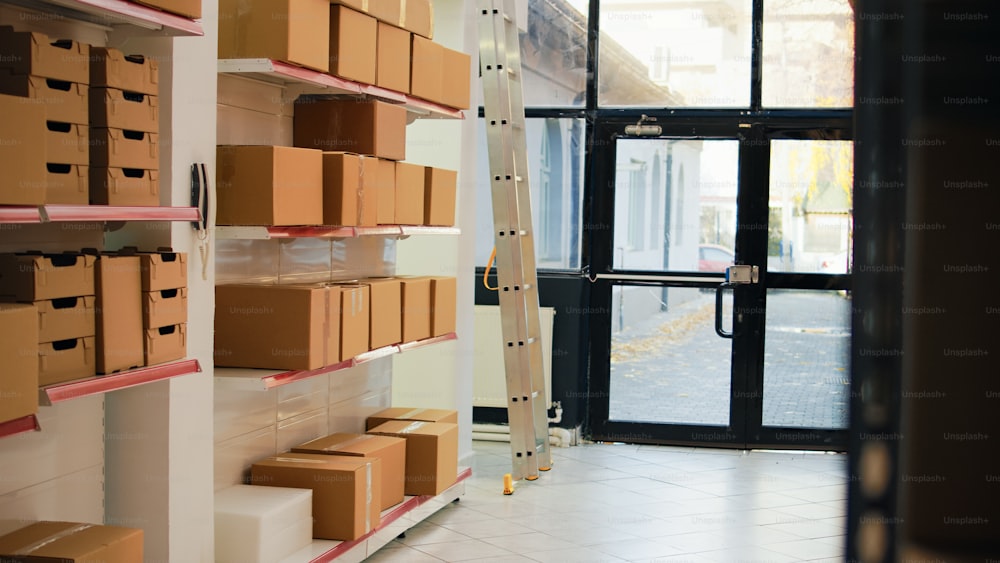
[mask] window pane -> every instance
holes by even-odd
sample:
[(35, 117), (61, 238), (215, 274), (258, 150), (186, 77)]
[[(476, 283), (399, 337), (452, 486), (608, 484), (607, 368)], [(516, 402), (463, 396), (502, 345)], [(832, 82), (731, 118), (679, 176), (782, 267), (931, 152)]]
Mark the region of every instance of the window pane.
[(599, 104), (612, 106), (695, 107), (747, 107), (750, 99), (751, 0), (722, 0), (714, 2), (692, 2), (688, 0), (672, 0), (638, 3), (628, 0), (603, 0), (601, 4), (599, 70)]
[[(537, 269), (578, 269), (581, 264), (582, 200), (584, 161), (584, 121), (577, 119), (532, 118), (526, 120), (526, 132), (533, 224), (535, 235)], [(487, 151), (486, 128), (481, 120), (477, 161), (479, 173), (477, 181), (476, 264), (486, 266), (494, 244), (492, 199), (489, 180), (489, 156)]]
[(617, 141), (615, 190), (614, 267), (619, 269), (656, 271), (661, 270), (721, 272), (734, 261), (738, 167), (738, 141), (713, 140), (623, 139)]
[(853, 177), (853, 147), (850, 141), (813, 141), (779, 140), (771, 143), (770, 204), (768, 258), (768, 271), (841, 274), (850, 272), (853, 216), (852, 203)]
[(853, 106), (854, 14), (847, 0), (764, 0), (763, 102), (766, 107), (849, 107)]
[(581, 107), (585, 105), (588, 4), (587, 0), (565, 1), (539, 0), (528, 0), (527, 22), (520, 21), (522, 67), (524, 79), (524, 99), (526, 107)]

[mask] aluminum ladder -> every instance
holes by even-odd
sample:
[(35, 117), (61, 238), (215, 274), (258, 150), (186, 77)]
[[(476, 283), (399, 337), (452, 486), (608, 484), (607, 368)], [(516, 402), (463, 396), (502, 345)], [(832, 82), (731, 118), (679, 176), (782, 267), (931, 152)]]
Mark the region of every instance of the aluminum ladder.
[(512, 480), (536, 480), (539, 472), (551, 469), (551, 457), (548, 432), (547, 398), (545, 394), (538, 292), (531, 208), (519, 39), (514, 0), (479, 0), (480, 59), (489, 160), (496, 255), (497, 284), (501, 317), (513, 473), (505, 477), (505, 494), (513, 492)]

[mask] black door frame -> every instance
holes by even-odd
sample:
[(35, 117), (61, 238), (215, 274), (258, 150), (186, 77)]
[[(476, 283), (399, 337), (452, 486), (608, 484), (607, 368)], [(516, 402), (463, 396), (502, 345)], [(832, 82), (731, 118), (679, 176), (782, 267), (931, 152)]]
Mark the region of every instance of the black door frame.
[[(771, 139), (850, 140), (852, 132), (850, 110), (749, 112), (737, 110), (704, 110), (684, 111), (631, 109), (594, 112), (589, 123), (588, 168), (590, 173), (585, 200), (589, 203), (584, 240), (588, 275), (592, 276), (591, 311), (597, 312), (591, 320), (588, 433), (593, 440), (665, 444), (704, 445), (735, 448), (811, 449), (845, 451), (848, 430), (766, 427), (762, 425), (764, 328), (767, 289), (850, 289), (850, 275), (775, 273), (766, 272)], [(627, 280), (626, 284), (712, 288), (720, 282), (718, 274), (683, 272), (655, 272), (614, 269), (613, 260), (616, 140), (624, 137), (624, 126), (635, 123), (643, 115), (656, 118), (663, 131), (660, 138), (719, 139), (740, 141), (736, 252), (739, 263), (761, 266), (760, 284), (735, 287), (734, 304), (740, 314), (732, 350), (731, 417), (729, 426), (669, 424), (609, 420), (611, 311), (612, 287), (624, 282), (595, 276), (602, 273), (617, 276), (679, 276), (685, 280), (668, 282)]]

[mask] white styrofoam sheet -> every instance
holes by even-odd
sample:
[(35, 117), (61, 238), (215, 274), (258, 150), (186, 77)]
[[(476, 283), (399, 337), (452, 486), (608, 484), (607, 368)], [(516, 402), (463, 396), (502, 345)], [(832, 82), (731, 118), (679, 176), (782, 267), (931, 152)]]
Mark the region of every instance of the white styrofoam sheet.
[(249, 468), (255, 462), (276, 453), (275, 447), (277, 432), (276, 424), (271, 425), (230, 439), (217, 445), (215, 450), (214, 485), (216, 491), (231, 486), (244, 483), (245, 478), (249, 475)]
[(277, 453), (285, 452), (296, 446), (328, 435), (328, 407), (323, 407), (277, 423)]
[(391, 356), (386, 358), (381, 358), (355, 367), (330, 374), (329, 389), (329, 404), (336, 404), (376, 392), (391, 388), (392, 382), (392, 369), (393, 361)]
[(312, 540), (312, 490), (291, 488), (244, 485), (238, 485), (217, 491), (215, 495), (215, 537), (216, 561), (220, 563), (269, 563), (280, 559), (309, 545)]
[(277, 387), (277, 418), (278, 422), (318, 409), (325, 408), (329, 403), (329, 374), (322, 375), (313, 377)]
[(366, 417), (391, 406), (392, 393), (391, 388), (386, 388), (355, 399), (351, 399), (334, 404), (329, 407), (329, 433), (364, 433)]
[[(12, 492), (0, 496), (0, 534), (4, 534), (22, 527), (26, 523), (42, 520), (51, 520), (101, 524), (104, 523), (104, 477), (103, 464), (99, 464)], [(119, 525), (129, 526), (128, 522)]]
[(214, 442), (218, 444), (260, 428), (275, 424), (277, 417), (277, 389), (264, 390), (261, 384), (261, 390), (243, 390), (227, 384), (223, 378), (215, 378), (214, 383)]

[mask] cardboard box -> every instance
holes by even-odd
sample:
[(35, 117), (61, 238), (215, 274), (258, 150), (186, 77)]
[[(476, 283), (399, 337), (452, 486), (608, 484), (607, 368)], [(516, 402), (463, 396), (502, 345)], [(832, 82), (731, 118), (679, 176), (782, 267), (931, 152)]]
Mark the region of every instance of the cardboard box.
[(124, 91), (114, 88), (91, 88), (89, 104), (90, 125), (94, 127), (108, 128), (155, 133), (159, 132), (159, 96)]
[(217, 152), (217, 194), (218, 200), (217, 223), (223, 225), (319, 225), (323, 223), (323, 159), (321, 151), (301, 148), (262, 146), (219, 146)]
[(330, 0), (330, 5), (341, 5), (349, 7), (360, 12), (367, 13), (369, 12), (369, 4), (370, 0)]
[(443, 54), (443, 81), (441, 103), (445, 105), (459, 109), (469, 109), (471, 101), (471, 57), (466, 53), (450, 49), (444, 47)]
[(411, 34), (407, 31), (382, 22), (378, 22), (376, 79), (375, 85), (405, 93), (409, 93), (410, 84), (410, 62)]
[(402, 293), (402, 342), (409, 342), (429, 338), (431, 334), (431, 318), (430, 311), (431, 287), (430, 278), (400, 278)]
[(0, 69), (4, 69), (11, 74), (36, 76), (65, 81), (78, 84), (87, 84), (90, 80), (90, 61), (91, 49), (89, 45), (66, 39), (52, 39), (42, 33), (34, 32), (16, 32), (10, 27), (0, 27)]
[(381, 490), (381, 461), (376, 458), (365, 458), (295, 453), (285, 453), (256, 462), (251, 468), (251, 483), (256, 485), (275, 486), (309, 489), (313, 490), (313, 538), (340, 540), (351, 540), (356, 539), (375, 529), (380, 524)]
[(9, 296), (20, 302), (30, 302), (86, 295), (95, 295), (95, 257), (68, 253), (43, 255), (39, 254), (0, 254), (0, 296)]
[(39, 331), (37, 343), (46, 343), (83, 337), (92, 337), (96, 335), (96, 309), (94, 296), (81, 296), (34, 302), (37, 311)]
[(143, 366), (144, 362), (143, 324), (140, 261), (138, 256), (99, 255), (95, 266), (96, 316), (97, 374), (107, 374)]
[(186, 323), (156, 328), (145, 329), (144, 348), (144, 359), (146, 365), (154, 365), (182, 359), (187, 355), (186, 340)]
[(0, 558), (13, 563), (50, 562), (74, 563), (91, 562), (139, 563), (143, 561), (143, 530), (130, 528), (79, 523), (42, 521), (37, 522), (0, 537)]
[(370, 296), (370, 310), (369, 349), (375, 349), (396, 344), (402, 342), (402, 297), (400, 281), (395, 278), (370, 278), (361, 281), (369, 286)]
[(46, 175), (45, 196), (47, 204), (58, 204), (87, 205), (89, 201), (89, 167), (81, 164), (63, 164), (47, 163), (46, 168)]
[(45, 108), (46, 119), (54, 121), (85, 125), (88, 125), (88, 85), (37, 76), (10, 74), (0, 69), (0, 93), (26, 98), (25, 103), (41, 105)]
[(105, 128), (94, 128), (91, 130), (93, 147), (90, 156), (90, 164), (95, 167), (159, 170), (159, 137), (157, 133)]
[(365, 157), (348, 153), (328, 152), (323, 154), (323, 223), (327, 225), (362, 226), (375, 226), (377, 222), (377, 187), (379, 171), (378, 161), (371, 157)]
[(425, 186), (426, 178), (424, 166), (397, 161), (395, 177), (395, 223), (401, 225), (418, 225), (423, 224), (424, 214)]
[(33, 103), (25, 103), (25, 98), (14, 97), (0, 94), (0, 135), (4, 142), (0, 143), (0, 165), (4, 171), (0, 178), (0, 205), (41, 205), (45, 203), (46, 191), (46, 157), (44, 148), (46, 143), (45, 106)]
[(48, 343), (42, 343), (38, 345), (38, 386), (45, 386), (96, 376), (96, 354), (95, 337), (83, 337)]
[(159, 172), (155, 170), (148, 170), (128, 168), (91, 167), (89, 174), (89, 199), (91, 204), (98, 205), (125, 206), (159, 206)]
[(406, 440), (394, 437), (363, 434), (337, 433), (291, 448), (291, 452), (322, 455), (334, 455), (381, 459), (381, 503), (380, 510), (385, 510), (403, 501), (404, 497), (406, 446)]
[(377, 21), (368, 15), (343, 6), (330, 5), (329, 73), (334, 75), (366, 84), (376, 84)]
[(188, 307), (187, 288), (182, 288), (143, 292), (143, 326), (147, 329), (152, 329), (186, 323), (188, 318)]
[(0, 423), (37, 413), (38, 409), (38, 315), (33, 305), (0, 303), (0, 358), (3, 358), (4, 369), (0, 371)]
[(173, 252), (168, 249), (161, 249), (156, 252), (140, 252), (139, 256), (141, 261), (142, 287), (142, 292), (169, 290), (187, 287), (188, 266), (186, 253)]
[(159, 96), (159, 81), (158, 62), (141, 54), (126, 54), (118, 49), (99, 47), (91, 48), (90, 84), (91, 88), (113, 88), (130, 92), (145, 94)]
[(381, 21), (428, 38), (433, 38), (433, 13), (431, 0), (377, 0), (369, 3), (368, 12)]
[(200, 19), (202, 16), (202, 4), (201, 0), (135, 0), (137, 3), (161, 9), (168, 12), (184, 16), (193, 19)]
[(351, 100), (326, 100), (315, 98), (299, 98), (295, 105), (294, 126), (294, 146), (321, 149), (327, 151), (345, 151), (394, 160), (405, 159), (405, 136), (407, 121), (407, 111), (403, 106), (372, 100), (365, 101)]
[(457, 171), (429, 167), (425, 167), (424, 198), (424, 211), (423, 224), (434, 226), (454, 226), (457, 194)]
[(396, 224), (395, 194), (396, 186), (396, 163), (390, 160), (378, 159), (378, 172), (376, 182), (376, 222), (380, 225), (389, 225)]
[(90, 164), (90, 137), (89, 128), (83, 125), (51, 121), (47, 121), (45, 136), (45, 155), (48, 163), (86, 165)]
[(406, 475), (405, 494), (410, 495), (436, 495), (455, 484), (457, 480), (458, 425), (453, 423), (433, 422), (415, 422), (399, 420), (392, 420), (368, 430), (369, 434), (406, 438)]
[(341, 295), (340, 356), (341, 361), (350, 359), (369, 350), (368, 341), (369, 330), (370, 290), (368, 285), (340, 285)]
[(218, 285), (216, 289), (215, 342), (214, 355), (217, 366), (296, 370), (312, 370), (338, 363), (340, 359), (340, 286), (312, 285)]
[(456, 331), (457, 295), (457, 280), (453, 277), (431, 277), (431, 337), (441, 336)]
[(330, 0), (219, 0), (219, 48), (218, 57), (222, 59), (245, 58), (268, 58), (284, 61), (323, 72), (329, 71), (330, 19)]
[(444, 79), (444, 55), (445, 48), (439, 44), (415, 34), (412, 38), (411, 54), (411, 66), (410, 93), (414, 96), (430, 101), (439, 103), (443, 103)]
[(407, 407), (391, 407), (377, 412), (367, 417), (366, 422), (366, 429), (370, 430), (387, 422), (400, 420), (412, 422), (436, 422), (457, 424), (458, 420), (457, 411), (448, 409), (415, 408)]

